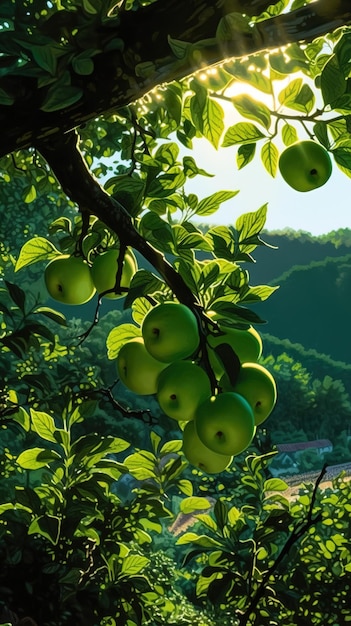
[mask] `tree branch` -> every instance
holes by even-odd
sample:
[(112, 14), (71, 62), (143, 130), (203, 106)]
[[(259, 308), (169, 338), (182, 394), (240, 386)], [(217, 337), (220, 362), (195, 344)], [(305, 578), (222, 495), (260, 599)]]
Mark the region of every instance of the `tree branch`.
[(327, 470), (327, 464), (324, 464), (322, 469), (315, 483), (307, 515), (304, 520), (303, 520), (296, 525), (274, 562), (267, 570), (263, 576), (261, 582), (256, 591), (251, 598), (250, 602), (244, 612), (240, 614), (238, 624), (238, 626), (246, 626), (248, 622), (251, 613), (254, 611), (264, 594), (271, 575), (276, 571), (283, 560), (288, 554), (294, 544), (314, 525), (321, 519), (321, 514), (319, 513), (313, 517), (313, 510), (319, 486)]
[[(102, 114), (110, 114), (138, 99), (159, 84), (181, 79), (200, 69), (233, 57), (239, 57), (301, 41), (307, 42), (343, 26), (351, 23), (351, 9), (349, 0), (341, 0), (331, 5), (330, 0), (320, 0), (300, 9), (259, 22), (247, 32), (237, 31), (224, 41), (216, 41), (216, 30), (222, 18), (234, 12), (241, 12), (251, 16), (259, 14), (269, 3), (258, 0), (251, 2), (240, 0), (169, 0), (156, 2), (137, 11), (122, 11), (115, 25), (104, 25), (93, 19), (85, 25), (85, 36), (96, 50), (93, 72), (88, 75), (77, 74), (71, 65), (72, 51), (59, 61), (70, 76), (70, 86), (83, 92), (80, 100), (68, 106), (48, 112), (42, 108), (52, 83), (43, 80), (39, 89), (37, 73), (26, 75), (26, 67), (0, 79), (0, 87), (14, 99), (12, 106), (0, 105), (0, 124), (3, 129), (0, 156), (34, 145), (38, 140), (73, 129), (85, 122)], [(182, 59), (176, 57), (170, 46), (169, 37), (191, 44), (189, 51)], [(58, 38), (61, 30), (57, 27), (50, 34), (55, 45), (61, 45)], [(42, 27), (43, 34), (47, 36), (47, 31), (55, 14)], [(29, 67), (42, 72), (42, 79), (48, 74), (33, 64)], [(7, 33), (0, 33), (0, 51), (2, 41), (6, 41)], [(123, 49), (112, 48), (115, 41), (120, 41)], [(75, 38), (71, 36), (70, 46), (78, 45)], [(74, 12), (69, 12), (69, 18), (78, 20)], [(72, 55), (82, 53), (79, 45)], [(144, 63), (149, 68), (146, 73), (141, 70)], [(74, 24), (70, 28), (74, 33)]]
[(166, 259), (164, 255), (151, 246), (138, 232), (133, 225), (132, 218), (123, 206), (103, 189), (89, 170), (78, 147), (78, 138), (75, 131), (64, 135), (56, 136), (49, 142), (37, 142), (37, 148), (52, 169), (64, 192), (70, 199), (97, 217), (116, 233), (125, 246), (130, 246), (139, 252), (156, 270), (172, 290), (179, 301), (183, 303), (194, 311), (199, 309), (199, 303), (180, 275)]

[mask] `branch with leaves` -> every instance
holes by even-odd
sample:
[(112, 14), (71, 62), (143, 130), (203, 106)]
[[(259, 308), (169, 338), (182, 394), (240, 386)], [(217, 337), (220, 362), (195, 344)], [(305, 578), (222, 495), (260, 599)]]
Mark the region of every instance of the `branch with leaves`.
[(311, 527), (315, 525), (321, 520), (322, 516), (321, 512), (313, 514), (318, 489), (321, 482), (327, 471), (327, 464), (324, 464), (322, 469), (315, 483), (311, 497), (308, 511), (306, 517), (297, 523), (278, 555), (272, 564), (263, 575), (261, 582), (252, 596), (248, 605), (243, 613), (239, 613), (238, 626), (247, 626), (250, 619), (250, 615), (254, 612), (265, 593), (268, 584), (271, 577), (278, 569), (283, 560), (288, 556), (290, 551), (295, 544), (308, 532)]
[(17, 22), (24, 21), (20, 38), (14, 39), (11, 32), (5, 30), (0, 33), (0, 48), (3, 54), (0, 109), (0, 124), (4, 130), (1, 147), (1, 155), (32, 146), (36, 141), (73, 129), (102, 114), (110, 114), (142, 97), (158, 85), (181, 79), (204, 67), (219, 63), (228, 58), (238, 58), (301, 41), (308, 42), (351, 23), (351, 12), (348, 0), (341, 0), (330, 7), (330, 0), (321, 0), (280, 15), (281, 6), (272, 9), (267, 1), (228, 3), (206, 0), (198, 7), (196, 2), (173, 0), (166, 2), (157, 2), (134, 11), (121, 10), (117, 15), (108, 16), (102, 7), (85, 10), (84, 4), (74, 11), (48, 11), (47, 19), (38, 20), (34, 14), (31, 21), (31, 29), (27, 28), (28, 15), (18, 16)]

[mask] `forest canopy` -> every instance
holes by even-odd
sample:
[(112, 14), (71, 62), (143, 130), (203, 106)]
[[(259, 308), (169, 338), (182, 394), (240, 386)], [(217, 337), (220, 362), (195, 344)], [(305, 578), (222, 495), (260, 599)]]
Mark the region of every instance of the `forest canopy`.
[[(316, 451), (301, 458), (303, 471), (320, 466), (313, 482), (305, 480), (293, 495), (286, 480), (272, 472), (281, 435), (331, 437), (331, 419), (336, 433), (330, 463), (349, 458), (350, 395), (343, 379), (350, 366), (295, 346), (293, 358), (287, 354), (290, 319), (287, 312), (278, 319), (287, 333), (265, 340), (265, 323), (280, 289), (259, 259), (262, 251), (274, 258), (274, 238), (266, 231), (267, 199), (226, 226), (216, 225), (216, 212), (224, 202), (235, 206), (238, 188), (219, 189), (194, 147), (197, 138), (232, 153), (237, 169), (260, 167), (267, 177), (279, 177), (281, 154), (306, 140), (328, 166), (323, 185), (334, 168), (351, 177), (351, 12), (349, 0), (288, 1), (246, 0), (2, 0), (0, 7), (0, 206), (2, 221), (0, 252), (0, 472), (0, 624), (127, 626), (179, 624), (238, 626), (341, 624), (349, 619), (350, 570), (350, 486), (345, 473), (328, 474), (329, 484), (321, 489), (328, 469)], [(271, 402), (272, 417), (263, 423), (242, 395), (231, 391), (247, 417), (245, 447), (228, 455), (226, 467), (210, 473), (187, 458), (183, 438), (188, 426), (166, 414), (153, 387), (146, 395), (124, 385), (118, 357), (129, 342), (141, 343), (143, 321), (165, 303), (175, 305), (192, 327), (187, 340), (196, 338), (192, 351), (180, 357), (205, 382), (206, 402), (221, 399), (240, 382), (246, 365), (228, 339), (229, 331), (255, 337), (257, 371), (267, 370), (272, 391), (279, 387)], [(324, 269), (337, 270), (339, 307), (349, 295), (349, 243), (346, 232), (332, 234), (328, 244), (343, 246), (343, 266), (333, 259)], [(70, 261), (63, 281), (79, 276), (79, 285), (65, 302), (62, 284), (48, 279), (55, 260)], [(95, 262), (113, 252), (113, 286), (96, 287), (92, 277)], [(213, 191), (205, 197), (187, 190), (189, 181), (212, 179)], [(311, 289), (323, 262), (316, 258), (315, 273), (305, 271), (305, 290)], [(287, 266), (282, 280), (292, 292), (296, 271)], [(201, 218), (213, 215), (213, 227), (200, 228)], [(308, 367), (317, 361), (321, 374), (314, 378)], [(252, 280), (256, 259), (260, 268), (258, 283)], [(237, 84), (246, 86), (239, 95), (232, 91)], [(314, 162), (308, 169), (315, 178)]]

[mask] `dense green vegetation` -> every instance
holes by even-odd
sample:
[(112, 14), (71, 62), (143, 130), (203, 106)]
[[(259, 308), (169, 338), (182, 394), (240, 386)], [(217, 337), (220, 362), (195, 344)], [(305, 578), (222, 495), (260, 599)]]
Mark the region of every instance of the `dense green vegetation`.
[[(187, 180), (211, 175), (201, 168), (201, 155), (191, 151), (195, 137), (235, 152), (237, 168), (260, 166), (271, 176), (277, 176), (279, 153), (299, 139), (312, 138), (330, 154), (333, 165), (351, 177), (350, 102), (351, 13), (348, 0), (289, 1), (240, 0), (234, 4), (203, 0), (200, 20), (197, 3), (180, 0), (130, 0), (114, 3), (107, 0), (5, 0), (0, 5), (0, 118), (2, 129), (0, 176), (1, 245), (0, 257), (0, 623), (21, 626), (211, 626), (341, 626), (351, 621), (349, 607), (351, 560), (350, 511), (351, 484), (344, 471), (323, 489), (327, 466), (350, 460), (350, 368), (344, 333), (349, 318), (350, 234), (347, 230), (316, 239), (306, 234), (265, 232), (266, 199), (227, 227), (215, 225), (215, 214), (223, 202), (235, 202), (236, 189), (219, 190), (213, 179), (213, 192), (205, 198), (186, 192)], [(206, 474), (185, 460), (179, 424), (162, 413), (155, 396), (139, 396), (125, 389), (116, 376), (117, 351), (139, 328), (147, 310), (168, 299), (181, 302), (197, 315), (201, 344), (194, 357), (210, 377), (213, 393), (221, 393), (209, 362), (206, 338), (214, 329), (206, 313), (213, 310), (229, 323), (242, 329), (252, 324), (263, 334), (263, 363), (277, 380), (278, 402), (268, 421), (258, 428), (250, 447), (220, 474)], [(83, 258), (90, 264), (102, 251), (116, 246), (123, 256), (127, 245), (133, 248), (140, 264), (127, 293), (114, 305), (96, 297), (83, 306), (61, 306), (49, 298), (42, 276), (47, 262), (63, 253)], [(319, 438), (329, 438), (334, 448), (324, 456), (308, 449), (298, 458), (297, 471), (316, 470), (314, 481), (303, 481), (292, 497), (281, 474), (277, 444)], [(232, 96), (231, 87), (237, 83), (249, 85), (255, 95)], [(229, 126), (224, 109), (233, 106), (237, 121)], [(214, 226), (205, 230), (197, 224), (213, 214)], [(181, 158), (179, 143), (190, 152)]]

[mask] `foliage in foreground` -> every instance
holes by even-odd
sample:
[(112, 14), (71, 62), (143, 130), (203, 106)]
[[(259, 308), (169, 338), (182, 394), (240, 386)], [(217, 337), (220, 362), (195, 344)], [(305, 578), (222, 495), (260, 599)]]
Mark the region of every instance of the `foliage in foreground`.
[[(129, 443), (118, 437), (89, 432), (89, 422), (95, 410), (95, 403), (87, 401), (73, 405), (69, 402), (61, 415), (20, 408), (6, 425), (12, 433), (19, 431), (24, 440), (23, 450), (15, 453), (10, 442), (1, 457), (1, 472), (6, 481), (1, 490), (0, 521), (2, 568), (0, 577), (3, 601), (9, 602), (20, 615), (29, 614), (43, 626), (77, 624), (208, 624), (212, 622), (245, 624), (335, 624), (347, 619), (347, 602), (351, 567), (349, 526), (351, 483), (338, 476), (325, 491), (306, 483), (295, 498), (286, 498), (284, 480), (270, 477), (269, 468), (272, 453), (260, 455), (256, 451), (238, 460), (230, 470), (232, 489), (214, 497), (207, 489), (199, 491), (191, 471), (182, 454), (180, 439), (167, 441), (152, 430), (148, 449), (131, 449)], [(164, 574), (172, 571), (172, 581)]]
[[(224, 66), (166, 86), (140, 101), (79, 128), (79, 144), (89, 168), (103, 182), (110, 209), (102, 214), (89, 191), (78, 207), (67, 199), (54, 178), (77, 162), (77, 144), (66, 161), (58, 151), (55, 160), (47, 145), (5, 156), (1, 164), (0, 203), (8, 209), (10, 230), (1, 247), (1, 355), (2, 381), (0, 413), (2, 425), (0, 531), (2, 601), (22, 615), (32, 615), (41, 626), (167, 624), (281, 624), (345, 624), (350, 575), (350, 483), (338, 477), (325, 492), (306, 485), (295, 500), (286, 499), (284, 481), (269, 476), (269, 458), (256, 451), (241, 459), (216, 484), (189, 469), (180, 450), (180, 441), (168, 432), (161, 420), (143, 446), (137, 436), (147, 430), (130, 426), (131, 410), (115, 399), (107, 360), (100, 364), (87, 342), (79, 352), (76, 344), (92, 333), (100, 347), (106, 341), (111, 362), (127, 337), (128, 325), (115, 317), (109, 332), (93, 323), (84, 336), (76, 337), (83, 330), (73, 320), (61, 341), (65, 316), (42, 303), (42, 285), (34, 268), (63, 252), (84, 256), (89, 262), (102, 250), (120, 243), (118, 228), (108, 226), (120, 202), (136, 243), (153, 258), (158, 269), (140, 269), (123, 304), (137, 325), (148, 306), (177, 294), (177, 298), (218, 312), (240, 327), (263, 321), (246, 306), (266, 299), (274, 290), (266, 285), (251, 286), (244, 263), (253, 263), (252, 251), (264, 244), (260, 236), (265, 221), (266, 205), (235, 220), (235, 226), (213, 227), (204, 232), (193, 223), (214, 214), (223, 202), (233, 201), (237, 190), (215, 191), (202, 199), (189, 188), (193, 178), (210, 176), (188, 153), (201, 139), (234, 153), (238, 169), (260, 163), (271, 177), (277, 174), (280, 144), (287, 147), (305, 136), (317, 140), (331, 155), (334, 164), (350, 177), (350, 30), (344, 28), (303, 46), (292, 44), (286, 50), (230, 62)], [(12, 107), (11, 78), (29, 78), (49, 95), (39, 110), (56, 114), (82, 99), (70, 79), (91, 82), (98, 52), (85, 32), (97, 32), (105, 14), (94, 2), (66, 2), (73, 22), (61, 33), (62, 3), (27, 3), (14, 22), (12, 1), (1, 7), (4, 54), (2, 69), (1, 108)], [(288, 6), (283, 0), (249, 23), (235, 16), (220, 22), (216, 36), (220, 43), (236, 32), (276, 16)], [(38, 28), (58, 24), (59, 37), (34, 40), (30, 19), (37, 14)], [(177, 63), (217, 42), (208, 41), (198, 48), (171, 41)], [(88, 169), (82, 180), (72, 166), (76, 188), (95, 189)], [(233, 94), (231, 87), (246, 82), (255, 95)], [(155, 422), (153, 412), (139, 411), (139, 424)], [(37, 221), (22, 224), (19, 205)], [(113, 23), (109, 37), (113, 54), (123, 42), (113, 40)], [(227, 112), (239, 116), (234, 124), (227, 126)], [(124, 3), (128, 10), (151, 2)], [(211, 255), (209, 263), (198, 260), (202, 251)], [(170, 585), (164, 570), (173, 572), (174, 587)], [(118, 411), (117, 423), (111, 427), (111, 411)], [(164, 262), (163, 255), (172, 258), (172, 271)], [(303, 3), (297, 1), (291, 6), (298, 11)], [(19, 26), (22, 37), (13, 40)]]

